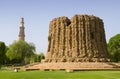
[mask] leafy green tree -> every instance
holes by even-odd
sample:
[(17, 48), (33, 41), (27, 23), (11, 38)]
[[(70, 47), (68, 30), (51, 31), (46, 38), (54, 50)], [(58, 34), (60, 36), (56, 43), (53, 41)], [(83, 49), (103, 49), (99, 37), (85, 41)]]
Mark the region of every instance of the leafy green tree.
[(34, 57), (34, 62), (41, 62), (42, 59), (45, 59), (45, 57), (43, 53), (39, 53), (41, 54), (36, 54)]
[(40, 53), (40, 60), (41, 58), (40, 63), (42, 59), (45, 59), (45, 55), (42, 53)]
[(9, 50), (7, 51), (6, 55), (10, 60), (11, 62), (15, 64), (15, 63), (24, 64), (25, 64), (25, 62), (26, 58), (30, 58), (33, 54), (34, 55), (35, 50), (35, 46), (31, 45), (33, 44), (28, 44), (27, 42), (23, 41), (14, 41), (16, 42), (12, 42), (14, 43), (9, 46)]
[(0, 41), (0, 66), (5, 63), (5, 59), (6, 47), (5, 43)]
[(111, 38), (110, 39), (108, 45), (108, 49), (110, 53), (112, 61), (119, 62), (120, 60), (120, 34), (118, 34), (116, 35)]

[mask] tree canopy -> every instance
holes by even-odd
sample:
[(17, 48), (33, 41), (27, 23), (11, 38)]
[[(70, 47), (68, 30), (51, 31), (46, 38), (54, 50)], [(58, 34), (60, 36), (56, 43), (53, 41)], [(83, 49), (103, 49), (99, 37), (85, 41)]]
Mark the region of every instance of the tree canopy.
[(116, 35), (111, 38), (110, 39), (108, 45), (108, 49), (110, 53), (112, 61), (119, 62), (120, 60), (120, 34), (118, 34)]
[(14, 63), (20, 63), (25, 64), (25, 58), (29, 58), (33, 55), (35, 51), (35, 47), (32, 43), (28, 44), (27, 42), (23, 41), (14, 41), (16, 42), (12, 42), (14, 43), (9, 46), (9, 50), (7, 51), (6, 55), (10, 60), (11, 61)]
[(5, 63), (5, 59), (6, 47), (5, 43), (0, 41), (0, 64), (4, 64)]
[(43, 53), (39, 53), (41, 54), (35, 54), (34, 57), (34, 62), (41, 62), (42, 59), (45, 59), (45, 57)]

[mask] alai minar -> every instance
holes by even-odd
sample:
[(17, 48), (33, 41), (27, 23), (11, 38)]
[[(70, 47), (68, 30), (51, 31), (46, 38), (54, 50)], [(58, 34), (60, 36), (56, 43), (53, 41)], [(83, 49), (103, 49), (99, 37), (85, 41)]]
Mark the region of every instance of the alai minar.
[(76, 15), (71, 18), (73, 19), (68, 19), (68, 18), (64, 16), (62, 17), (54, 18), (50, 23), (49, 28), (49, 32), (48, 41), (49, 41), (47, 53), (46, 58), (46, 62), (105, 62), (109, 61), (109, 56), (108, 52), (107, 47), (105, 36), (105, 33), (103, 20), (98, 17), (91, 15)]

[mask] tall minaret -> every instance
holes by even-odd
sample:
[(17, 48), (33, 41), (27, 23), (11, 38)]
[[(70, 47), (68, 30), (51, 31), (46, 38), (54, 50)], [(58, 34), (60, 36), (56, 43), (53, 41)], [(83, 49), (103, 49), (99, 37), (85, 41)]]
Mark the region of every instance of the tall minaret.
[(24, 18), (21, 18), (20, 27), (19, 36), (19, 40), (21, 40), (25, 41), (25, 37), (24, 28), (25, 30), (24, 23)]

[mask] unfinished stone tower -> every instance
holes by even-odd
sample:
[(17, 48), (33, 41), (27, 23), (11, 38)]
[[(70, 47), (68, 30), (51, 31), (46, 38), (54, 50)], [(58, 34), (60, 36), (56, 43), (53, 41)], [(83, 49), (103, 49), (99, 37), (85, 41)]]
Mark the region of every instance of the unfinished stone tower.
[(46, 62), (104, 62), (109, 61), (109, 57), (107, 49), (106, 41), (105, 37), (104, 24), (102, 20), (98, 17), (91, 15), (74, 15), (71, 20), (64, 16), (63, 17), (59, 17), (54, 19), (50, 22), (48, 41), (49, 41), (47, 53), (46, 58)]

